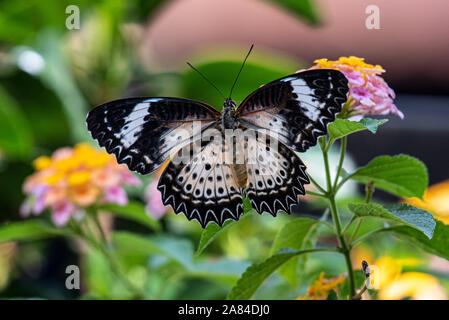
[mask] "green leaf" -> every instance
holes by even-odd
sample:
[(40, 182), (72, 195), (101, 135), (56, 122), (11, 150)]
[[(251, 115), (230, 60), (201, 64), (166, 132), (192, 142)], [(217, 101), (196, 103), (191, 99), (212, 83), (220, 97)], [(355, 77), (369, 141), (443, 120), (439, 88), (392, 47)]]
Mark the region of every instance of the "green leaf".
[(4, 152), (8, 157), (25, 159), (29, 154), (32, 146), (32, 135), (24, 117), (19, 107), (1, 86), (0, 89), (0, 152)]
[(222, 258), (224, 259), (218, 259), (203, 261), (194, 264), (191, 268), (186, 274), (186, 276), (193, 277), (197, 277), (211, 280), (220, 282), (225, 284), (229, 286), (234, 286), (243, 272), (250, 266), (249, 262), (241, 260)]
[(334, 291), (336, 290), (331, 289), (329, 292), (327, 297), (326, 300), (338, 300), (338, 297), (336, 292)]
[[(281, 249), (289, 248), (297, 250), (309, 249), (312, 244), (311, 241), (315, 234), (317, 227), (320, 223), (320, 221), (308, 218), (296, 218), (285, 224), (276, 235), (271, 250), (271, 255), (272, 255)], [(279, 272), (290, 284), (294, 288), (297, 283), (297, 270), (299, 259), (300, 257), (295, 257), (280, 267)], [(304, 266), (305, 261), (301, 261), (301, 265)], [(305, 254), (302, 258), (305, 260)]]
[(288, 249), (286, 250), (282, 250), (261, 263), (256, 263), (250, 266), (242, 275), (235, 286), (233, 288), (227, 298), (230, 300), (237, 300), (250, 299), (256, 291), (269, 276), (281, 266), (291, 259), (300, 255), (310, 252), (310, 250), (303, 250), (301, 251)]
[(359, 131), (368, 130), (374, 134), (376, 133), (379, 126), (387, 122), (389, 119), (380, 119), (364, 118), (357, 122), (344, 119), (338, 119), (336, 120), (328, 126), (328, 130), (330, 138), (336, 140), (348, 135)]
[[(230, 220), (224, 223), (222, 227), (221, 227), (214, 223), (209, 223), (203, 231), (202, 231), (198, 247), (195, 256), (196, 258), (201, 255), (201, 254), (205, 249), (217, 236), (237, 222), (238, 221)], [(244, 208), (244, 212), (239, 221), (247, 218), (251, 213), (252, 208), (250, 203), (248, 199), (244, 198), (243, 202)]]
[(163, 254), (163, 252), (155, 243), (151, 242), (148, 238), (131, 232), (123, 231), (117, 231), (111, 233), (111, 239), (115, 246), (114, 248), (123, 256), (138, 256), (147, 257), (152, 254)]
[(129, 232), (120, 231), (112, 233), (112, 238), (117, 255), (121, 257), (121, 260), (125, 262), (129, 265), (142, 265), (147, 264), (148, 258), (155, 255), (160, 255), (177, 264), (182, 267), (183, 276), (210, 279), (228, 285), (234, 285), (239, 277), (250, 264), (246, 261), (226, 259), (205, 260), (194, 262), (192, 257), (193, 249), (190, 242), (184, 239), (180, 239), (166, 236), (152, 237), (146, 237)]
[(428, 175), (426, 166), (419, 160), (413, 157), (405, 155), (398, 155), (396, 156), (380, 156), (375, 158), (364, 167), (360, 168), (350, 176), (351, 178), (360, 182), (365, 183), (374, 182), (376, 188), (382, 189), (400, 197), (415, 197), (422, 198), (428, 184)]
[(272, 2), (280, 6), (284, 7), (287, 11), (292, 12), (299, 16), (299, 17), (304, 18), (310, 23), (315, 24), (319, 23), (319, 18), (316, 6), (313, 0), (269, 0)]
[(449, 225), (445, 225), (440, 221), (436, 221), (436, 225), (433, 233), (433, 237), (430, 239), (420, 232), (415, 229), (406, 226), (402, 226), (394, 227), (390, 229), (401, 238), (404, 239), (411, 244), (415, 245), (432, 254), (437, 255), (446, 259), (449, 260)]
[(88, 108), (88, 104), (79, 89), (73, 77), (60, 44), (62, 41), (60, 35), (52, 30), (48, 30), (39, 34), (38, 42), (38, 48), (45, 61), (45, 67), (39, 75), (40, 79), (50, 88), (54, 91), (61, 101), (65, 113), (67, 117), (71, 132), (71, 137), (77, 141), (91, 141), (91, 138), (84, 125), (86, 116)]
[(0, 226), (0, 243), (4, 242), (13, 241), (33, 240), (47, 238), (55, 236), (70, 235), (71, 233), (63, 228), (56, 228), (48, 224), (38, 220), (29, 220), (25, 221), (15, 222), (10, 223)]
[(432, 238), (436, 223), (432, 215), (428, 212), (410, 205), (405, 204), (401, 204), (385, 207), (375, 203), (363, 203), (359, 204), (349, 204), (348, 207), (357, 217), (376, 217), (399, 223), (405, 224), (422, 232), (430, 239)]
[(115, 204), (104, 204), (97, 207), (97, 209), (103, 210), (116, 216), (136, 222), (141, 224), (153, 230), (161, 231), (161, 225), (159, 221), (149, 216), (146, 212), (144, 205), (138, 202), (132, 201), (126, 205), (122, 206)]
[(222, 227), (221, 227), (214, 223), (209, 223), (203, 231), (202, 231), (198, 247), (194, 257), (197, 257), (201, 255), (201, 254), (208, 245), (221, 233), (236, 223), (236, 221), (230, 220), (229, 220), (224, 223)]

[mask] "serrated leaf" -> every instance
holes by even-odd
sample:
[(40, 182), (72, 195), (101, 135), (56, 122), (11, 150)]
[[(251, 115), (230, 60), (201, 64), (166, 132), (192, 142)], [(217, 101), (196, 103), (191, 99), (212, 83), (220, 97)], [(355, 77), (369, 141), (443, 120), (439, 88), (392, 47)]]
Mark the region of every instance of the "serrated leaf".
[(336, 140), (348, 135), (359, 131), (368, 130), (374, 134), (376, 133), (379, 126), (387, 122), (389, 119), (380, 119), (364, 118), (357, 122), (344, 119), (338, 119), (331, 123), (328, 127), (328, 131), (330, 138)]
[[(310, 242), (311, 238), (320, 222), (320, 221), (308, 218), (297, 218), (290, 221), (283, 226), (276, 235), (271, 250), (271, 255), (282, 249), (289, 248), (297, 250), (307, 249)], [(292, 287), (295, 287), (297, 283), (297, 273), (299, 257), (297, 257), (292, 259), (279, 268), (279, 273), (289, 282)], [(305, 261), (303, 261), (302, 265), (304, 265)]]
[(413, 157), (405, 155), (399, 155), (395, 156), (380, 156), (375, 158), (364, 167), (360, 168), (350, 176), (352, 179), (364, 183), (374, 182), (376, 188), (382, 189), (400, 197), (415, 197), (422, 198), (428, 184), (428, 175), (426, 166), (419, 160)]
[(30, 220), (26, 221), (14, 222), (0, 226), (0, 243), (4, 242), (13, 241), (33, 240), (47, 238), (55, 236), (71, 235), (71, 232), (62, 228), (57, 228), (50, 225), (42, 221), (36, 220)]
[(300, 255), (305, 254), (310, 252), (310, 250), (299, 250), (286, 249), (288, 250), (283, 250), (275, 254), (261, 263), (256, 263), (250, 266), (242, 275), (235, 286), (233, 288), (227, 298), (230, 300), (235, 300), (250, 299), (256, 291), (269, 276), (285, 263), (291, 259)]
[(126, 205), (122, 206), (115, 204), (104, 204), (97, 207), (97, 209), (103, 210), (118, 217), (134, 221), (147, 227), (153, 230), (161, 230), (161, 226), (160, 222), (153, 218), (148, 215), (143, 204), (136, 202), (130, 202)]
[(402, 204), (385, 207), (375, 203), (362, 203), (360, 204), (349, 204), (348, 207), (357, 217), (376, 217), (399, 223), (405, 224), (422, 232), (430, 239), (432, 238), (436, 223), (432, 215), (426, 211), (407, 204)]
[(401, 226), (395, 227), (390, 229), (401, 238), (412, 244), (420, 247), (424, 250), (432, 254), (437, 255), (446, 259), (449, 260), (449, 226), (444, 224), (440, 221), (436, 221), (436, 225), (433, 233), (433, 237), (430, 239), (423, 234), (419, 231), (413, 228), (405, 226)]

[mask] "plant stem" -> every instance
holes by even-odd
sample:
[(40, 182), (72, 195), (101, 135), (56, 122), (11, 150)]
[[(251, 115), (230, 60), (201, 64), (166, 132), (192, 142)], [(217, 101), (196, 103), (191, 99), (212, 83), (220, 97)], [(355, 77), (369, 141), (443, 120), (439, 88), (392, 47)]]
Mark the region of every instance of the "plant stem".
[(320, 192), (324, 193), (327, 191), (322, 187), (321, 187), (319, 183), (315, 180), (314, 179), (312, 176), (308, 175), (308, 176), (310, 180), (313, 184)]
[(347, 137), (346, 136), (341, 139), (341, 146), (340, 157), (335, 178), (333, 188), (335, 191), (339, 179), (343, 164), (346, 151), (347, 139)]
[[(347, 268), (350, 292), (350, 297), (352, 297), (356, 294), (355, 289), (355, 285), (354, 276), (352, 268), (352, 263), (350, 257), (350, 248), (347, 244), (342, 231), (342, 227), (335, 200), (335, 195), (336, 191), (334, 187), (337, 184), (332, 184), (329, 166), (328, 155), (328, 151), (332, 142), (332, 139), (326, 146), (321, 148), (323, 153), (323, 157), (325, 168), (326, 177), (327, 185), (327, 195), (330, 207), (332, 217), (335, 227), (340, 248), (340, 251), (344, 256)], [(340, 159), (341, 163), (343, 163), (345, 153), (346, 143), (342, 143), (342, 147)], [(337, 177), (338, 180), (338, 174)]]
[(306, 190), (308, 191), (306, 191), (307, 194), (319, 197), (323, 197), (326, 198), (328, 197), (324, 194), (311, 191)]
[(102, 241), (106, 244), (108, 244), (108, 241), (105, 233), (102, 226), (97, 212), (96, 211), (93, 215), (95, 224), (96, 224), (97, 228), (98, 228), (101, 235)]

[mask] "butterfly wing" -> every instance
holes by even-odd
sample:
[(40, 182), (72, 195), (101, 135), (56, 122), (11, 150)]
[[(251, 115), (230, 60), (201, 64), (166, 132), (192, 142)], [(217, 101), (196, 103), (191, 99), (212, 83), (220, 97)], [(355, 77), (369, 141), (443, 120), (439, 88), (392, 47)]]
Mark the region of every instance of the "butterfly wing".
[(220, 125), (208, 129), (203, 132), (201, 141), (193, 142), (179, 150), (166, 167), (159, 180), (158, 187), (161, 193), (163, 204), (171, 206), (176, 214), (183, 213), (189, 220), (197, 219), (203, 228), (210, 222), (214, 222), (221, 226), (228, 219), (238, 220), (243, 211), (241, 190), (235, 178), (233, 170), (227, 159), (228, 155), (223, 134), (220, 130)]
[(347, 80), (341, 72), (331, 69), (307, 70), (269, 83), (256, 90), (241, 103), (236, 112), (241, 124), (249, 127), (271, 130), (279, 135), (279, 140), (296, 151), (304, 152), (311, 146), (315, 145), (319, 136), (326, 134), (327, 130), (327, 124), (335, 120), (336, 114), (341, 111), (342, 106), (347, 99), (348, 87)]
[(93, 138), (110, 153), (115, 155), (118, 162), (127, 164), (129, 168), (142, 174), (151, 173), (167, 160), (177, 150), (191, 141), (196, 130), (200, 131), (220, 119), (220, 113), (213, 108), (201, 102), (186, 99), (174, 98), (130, 98), (110, 102), (99, 106), (90, 111), (87, 117), (87, 126)]
[(247, 175), (247, 181), (246, 194), (250, 200), (253, 208), (260, 214), (267, 211), (275, 217), (280, 210), (290, 214), (292, 205), (298, 203), (298, 196), (305, 194), (304, 185), (309, 183), (309, 179), (305, 171), (306, 167), (295, 152), (273, 137), (269, 135), (257, 133), (249, 135), (247, 141), (244, 145), (245, 162)]

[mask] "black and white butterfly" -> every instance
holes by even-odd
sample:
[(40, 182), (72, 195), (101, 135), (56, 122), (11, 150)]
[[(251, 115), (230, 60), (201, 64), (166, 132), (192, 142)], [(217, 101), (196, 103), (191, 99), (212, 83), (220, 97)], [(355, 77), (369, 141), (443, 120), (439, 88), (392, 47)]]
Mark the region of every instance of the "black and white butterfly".
[[(142, 174), (151, 173), (170, 159), (158, 183), (163, 203), (171, 206), (176, 214), (183, 213), (189, 220), (197, 219), (203, 228), (211, 221), (221, 226), (228, 219), (238, 220), (243, 211), (243, 197), (248, 197), (254, 209), (260, 214), (267, 211), (275, 217), (280, 210), (290, 214), (292, 205), (298, 203), (298, 196), (305, 194), (304, 185), (309, 183), (305, 166), (295, 152), (304, 152), (316, 143), (319, 136), (327, 134), (327, 124), (333, 121), (347, 99), (348, 89), (347, 80), (340, 71), (329, 69), (318, 69), (293, 74), (266, 84), (252, 93), (237, 107), (231, 98), (226, 99), (221, 113), (207, 104), (197, 101), (179, 98), (130, 98), (109, 102), (93, 109), (87, 116), (87, 126), (93, 138), (110, 153), (115, 155), (119, 163), (124, 163), (132, 170)], [(245, 139), (239, 141), (234, 138), (231, 143), (225, 143), (228, 130), (240, 130)], [(200, 139), (207, 131), (214, 132), (216, 139)], [(267, 131), (263, 135), (251, 134), (263, 129)], [(234, 162), (237, 156), (244, 159), (238, 163)], [(237, 150), (229, 155), (232, 148)]]

